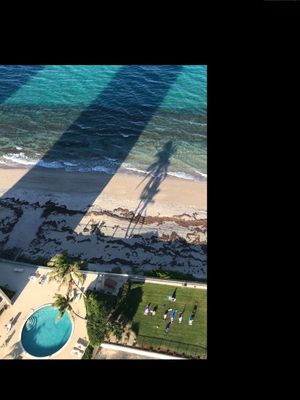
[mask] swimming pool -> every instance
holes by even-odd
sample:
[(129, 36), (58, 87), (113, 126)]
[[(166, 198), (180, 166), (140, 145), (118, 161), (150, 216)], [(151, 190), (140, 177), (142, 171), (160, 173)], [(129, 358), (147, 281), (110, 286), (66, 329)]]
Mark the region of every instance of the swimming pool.
[(57, 318), (59, 313), (57, 308), (54, 308), (49, 305), (46, 305), (36, 311), (28, 318), (23, 327), (21, 335), (21, 342), (23, 347), (26, 352), (35, 357), (46, 357), (52, 355), (60, 350), (67, 342), (72, 334), (73, 324), (68, 312), (65, 312), (63, 316), (59, 321)]

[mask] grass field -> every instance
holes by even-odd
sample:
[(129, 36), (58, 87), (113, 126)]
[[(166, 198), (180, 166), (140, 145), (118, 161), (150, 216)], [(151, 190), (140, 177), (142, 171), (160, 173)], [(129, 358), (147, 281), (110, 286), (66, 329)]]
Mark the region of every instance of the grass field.
[[(166, 297), (173, 294), (175, 287), (167, 285), (161, 285), (147, 283), (143, 284), (132, 284), (131, 290), (131, 294), (128, 298), (125, 313), (128, 314), (131, 310), (132, 329), (137, 333), (137, 344), (145, 348), (150, 348), (164, 350), (170, 350), (180, 354), (184, 354), (190, 356), (197, 356), (206, 357), (207, 339), (207, 291), (202, 289), (195, 289), (191, 288), (177, 287), (176, 294), (176, 302), (167, 301)], [(164, 331), (166, 323), (163, 319), (163, 304), (168, 308), (177, 309), (176, 318), (172, 324), (168, 333), (164, 336)], [(150, 313), (145, 317), (144, 311), (148, 303), (151, 303), (151, 309), (158, 304), (158, 309), (154, 317)], [(197, 305), (197, 309), (192, 326), (188, 325), (188, 320), (195, 305)], [(184, 308), (183, 322), (179, 324), (178, 319), (178, 315)], [(167, 321), (170, 322), (170, 312)]]

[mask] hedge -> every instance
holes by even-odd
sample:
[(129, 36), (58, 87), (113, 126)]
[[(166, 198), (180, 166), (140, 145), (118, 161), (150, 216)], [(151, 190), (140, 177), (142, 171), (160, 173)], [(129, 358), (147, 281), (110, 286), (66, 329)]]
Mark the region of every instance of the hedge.
[(145, 271), (144, 272), (144, 276), (146, 276), (164, 279), (184, 280), (185, 281), (204, 281), (200, 279), (195, 277), (192, 274), (188, 274), (177, 271), (166, 270), (156, 269), (157, 270)]
[(87, 330), (91, 346), (95, 347), (100, 346), (104, 339), (107, 331), (107, 324), (110, 314), (114, 308), (116, 304), (116, 297), (114, 296), (107, 295), (102, 292), (94, 292), (90, 290), (86, 292), (87, 297), (85, 299), (87, 314)]

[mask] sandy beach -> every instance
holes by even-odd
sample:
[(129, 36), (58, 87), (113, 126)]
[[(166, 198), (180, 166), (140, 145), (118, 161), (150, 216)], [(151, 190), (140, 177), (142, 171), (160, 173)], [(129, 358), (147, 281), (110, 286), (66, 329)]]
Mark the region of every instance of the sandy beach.
[[(78, 201), (78, 207), (81, 207), (81, 203), (86, 193), (93, 193), (97, 196), (98, 188), (102, 186), (108, 174), (92, 172), (66, 172), (62, 170), (39, 168), (33, 168), (30, 172), (30, 178), (22, 182), (18, 181), (28, 173), (27, 169), (16, 169), (2, 168), (0, 171), (0, 197), (6, 197), (6, 192), (17, 185), (16, 192), (22, 196), (22, 191), (27, 192), (28, 198), (37, 193), (42, 196), (52, 195), (63, 198), (72, 205), (76, 205), (76, 200)], [(149, 214), (154, 215), (161, 212), (165, 215), (172, 215), (174, 210), (185, 210), (206, 211), (207, 207), (207, 186), (206, 182), (198, 182), (180, 179), (173, 177), (167, 177), (161, 184), (153, 202), (148, 205)], [(116, 205), (119, 207), (128, 204), (131, 208), (135, 208), (139, 201), (144, 186), (143, 183), (144, 176), (138, 176), (121, 173), (117, 173), (110, 179), (109, 183), (95, 201), (95, 205), (110, 209)], [(76, 199), (69, 198), (72, 194), (76, 195)]]
[(34, 167), (30, 170), (26, 169), (0, 168), (0, 253), (4, 254), (12, 250), (18, 251), (23, 258), (50, 257), (60, 251), (65, 250), (88, 261), (91, 269), (108, 271), (117, 266), (121, 266), (123, 272), (131, 272), (133, 267), (139, 270), (162, 268), (179, 270), (202, 278), (206, 278), (207, 206), (207, 182), (190, 181), (167, 176), (165, 180), (159, 181), (149, 177), (118, 173), (113, 176), (96, 172), (68, 172), (61, 170)]

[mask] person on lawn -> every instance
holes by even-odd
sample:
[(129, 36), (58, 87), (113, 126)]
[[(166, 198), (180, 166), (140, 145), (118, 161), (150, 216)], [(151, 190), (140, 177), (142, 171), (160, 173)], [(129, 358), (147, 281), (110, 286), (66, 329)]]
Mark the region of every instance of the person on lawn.
[(178, 320), (179, 318), (179, 323), (182, 323), (183, 317), (183, 312), (180, 312), (179, 315)]
[(176, 315), (177, 310), (174, 309), (171, 313), (171, 322), (172, 324), (174, 320)]
[(154, 310), (150, 311), (151, 315), (154, 316), (155, 316), (156, 312), (158, 308), (158, 305), (157, 305), (152, 309)]
[(164, 331), (165, 336), (168, 332), (170, 328), (171, 322), (169, 322), (166, 326), (165, 330)]
[(165, 321), (167, 319), (168, 315), (168, 310), (166, 310), (163, 316), (163, 320)]
[(149, 303), (146, 307), (145, 312), (144, 310), (144, 315), (148, 315), (149, 311), (150, 311), (151, 303)]

